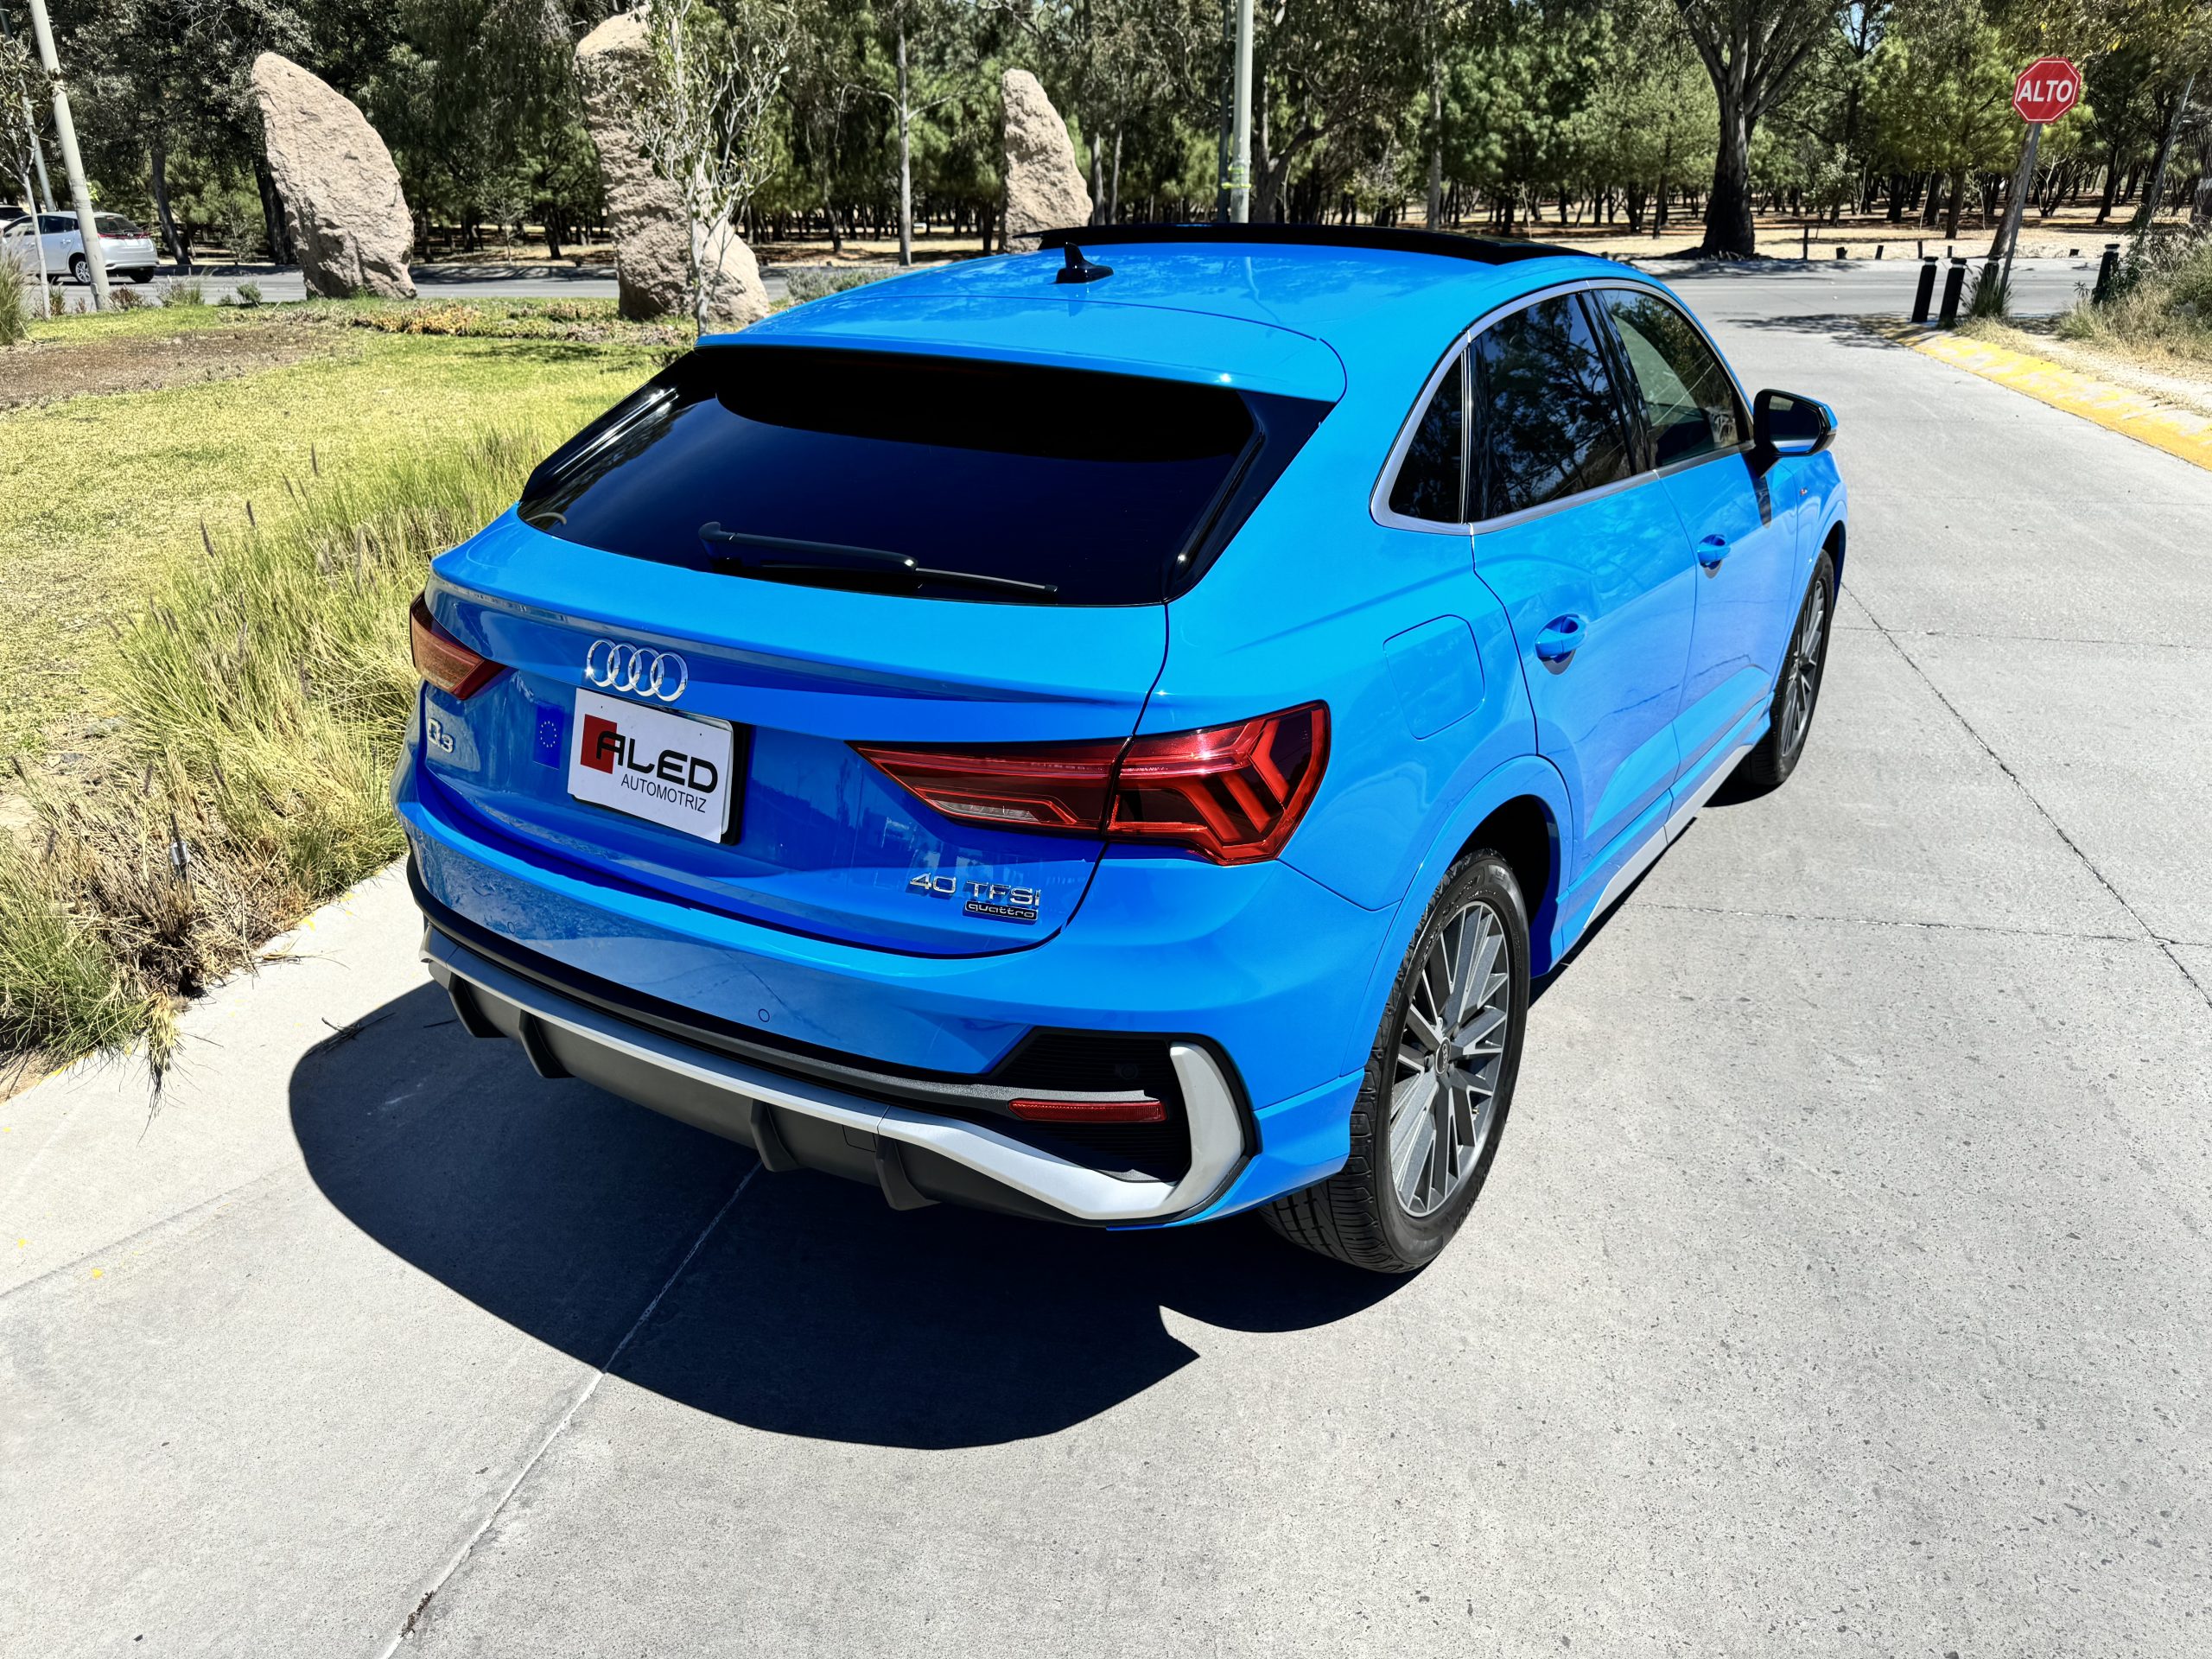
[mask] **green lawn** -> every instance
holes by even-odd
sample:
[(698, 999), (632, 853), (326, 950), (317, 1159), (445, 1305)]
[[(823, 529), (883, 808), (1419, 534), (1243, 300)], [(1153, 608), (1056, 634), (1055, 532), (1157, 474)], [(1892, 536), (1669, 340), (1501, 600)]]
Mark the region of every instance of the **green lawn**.
[[(105, 712), (93, 687), (104, 677), (116, 623), (132, 614), (149, 581), (170, 559), (201, 556), (200, 521), (217, 531), (244, 524), (248, 502), (264, 517), (287, 505), (286, 479), (305, 480), (317, 464), (327, 478), (376, 461), (433, 454), (492, 427), (541, 439), (548, 448), (650, 375), (658, 360), (655, 347), (623, 340), (604, 342), (384, 334), (340, 326), (314, 331), (304, 359), (240, 377), (68, 398), (48, 405), (0, 410), (0, 747), (40, 754)], [(296, 340), (304, 332), (281, 310), (241, 313), (207, 307), (169, 314), (149, 310), (41, 325), (34, 330), (43, 354), (220, 329), (283, 328)]]

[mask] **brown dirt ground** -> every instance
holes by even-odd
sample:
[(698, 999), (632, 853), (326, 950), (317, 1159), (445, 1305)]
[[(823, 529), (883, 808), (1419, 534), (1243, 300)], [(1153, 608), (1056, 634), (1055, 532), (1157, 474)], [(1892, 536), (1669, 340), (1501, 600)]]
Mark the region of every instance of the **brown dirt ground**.
[(196, 329), (165, 338), (137, 336), (80, 340), (46, 340), (8, 352), (0, 385), (0, 409), (48, 403), (80, 395), (148, 391), (183, 384), (232, 378), (295, 362), (327, 346), (328, 334), (310, 327), (260, 323), (251, 327)]

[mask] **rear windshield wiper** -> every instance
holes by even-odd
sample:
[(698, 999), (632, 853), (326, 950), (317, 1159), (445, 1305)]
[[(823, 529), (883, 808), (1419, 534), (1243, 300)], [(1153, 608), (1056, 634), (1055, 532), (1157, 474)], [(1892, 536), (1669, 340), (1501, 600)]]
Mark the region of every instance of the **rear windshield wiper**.
[(734, 560), (741, 569), (766, 573), (850, 569), (871, 569), (875, 568), (925, 581), (1049, 596), (1058, 593), (1057, 585), (981, 573), (924, 567), (910, 557), (889, 550), (855, 545), (787, 538), (731, 530), (713, 520), (698, 527), (700, 540), (718, 546), (753, 548), (772, 553), (802, 556), (778, 560)]

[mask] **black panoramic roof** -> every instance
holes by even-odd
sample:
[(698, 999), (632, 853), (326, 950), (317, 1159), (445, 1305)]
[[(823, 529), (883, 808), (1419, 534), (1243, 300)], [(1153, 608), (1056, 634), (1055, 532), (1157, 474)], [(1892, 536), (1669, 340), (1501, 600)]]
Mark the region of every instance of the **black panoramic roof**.
[(1574, 250), (1545, 243), (1468, 237), (1438, 232), (1359, 226), (1337, 226), (1297, 223), (1244, 224), (1205, 222), (1184, 224), (1144, 224), (1070, 227), (1045, 231), (1038, 239), (1044, 249), (1154, 244), (1204, 245), (1236, 244), (1356, 248), (1424, 253), (1491, 265), (1504, 264), (1530, 258), (1571, 255)]

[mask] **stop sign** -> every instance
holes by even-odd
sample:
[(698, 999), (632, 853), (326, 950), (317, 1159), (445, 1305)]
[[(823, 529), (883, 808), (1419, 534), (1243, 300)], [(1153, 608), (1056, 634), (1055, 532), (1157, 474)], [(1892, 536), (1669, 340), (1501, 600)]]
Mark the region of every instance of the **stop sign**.
[(2017, 77), (2012, 105), (2023, 120), (2031, 123), (2049, 123), (2058, 119), (2075, 106), (2079, 98), (2081, 80), (2079, 72), (2070, 61), (2060, 57), (2044, 57), (2028, 66)]

